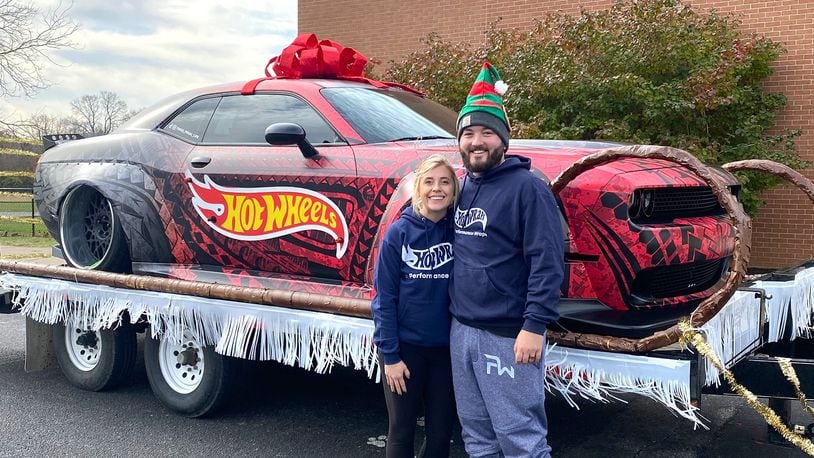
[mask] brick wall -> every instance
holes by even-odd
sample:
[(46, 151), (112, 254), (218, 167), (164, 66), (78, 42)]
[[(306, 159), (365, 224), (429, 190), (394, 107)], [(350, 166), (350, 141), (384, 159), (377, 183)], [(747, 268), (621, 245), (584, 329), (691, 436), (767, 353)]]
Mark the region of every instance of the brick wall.
[[(330, 38), (384, 63), (395, 60), (420, 47), (419, 39), (435, 31), (445, 39), (461, 42), (480, 42), (487, 23), (500, 15), (505, 27), (528, 27), (535, 19), (557, 10), (574, 15), (582, 8), (593, 10), (606, 8), (614, 2), (607, 0), (508, 0), (499, 2), (480, 0), (415, 0), (408, 2), (388, 0), (299, 0), (298, 27), (300, 32), (314, 32), (321, 38)], [(716, 9), (721, 12), (734, 13), (741, 17), (745, 31), (761, 34), (784, 44), (787, 50), (776, 63), (776, 71), (767, 84), (767, 90), (784, 92), (788, 99), (788, 106), (779, 118), (779, 128), (801, 129), (804, 135), (797, 140), (797, 150), (804, 159), (814, 162), (814, 28), (814, 1), (786, 0), (759, 1), (739, 0), (689, 0), (690, 5), (700, 10)], [(795, 188), (783, 186), (764, 194), (766, 203), (753, 222), (754, 233), (751, 265), (757, 267), (779, 267), (814, 257), (814, 205)], [(814, 168), (802, 172), (810, 179), (814, 179)]]

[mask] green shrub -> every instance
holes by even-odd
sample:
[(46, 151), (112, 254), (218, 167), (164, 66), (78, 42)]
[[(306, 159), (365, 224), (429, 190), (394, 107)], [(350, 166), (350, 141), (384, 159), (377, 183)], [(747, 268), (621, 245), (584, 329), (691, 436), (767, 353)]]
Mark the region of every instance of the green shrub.
[(31, 188), (34, 180), (34, 172), (16, 171), (0, 171), (0, 188)]
[[(794, 140), (801, 132), (776, 130), (776, 117), (787, 101), (783, 94), (764, 91), (763, 84), (783, 48), (768, 38), (741, 33), (739, 21), (734, 16), (699, 12), (677, 0), (629, 0), (616, 2), (610, 9), (593, 12), (583, 11), (578, 17), (552, 13), (527, 32), (499, 30), (497, 22), (487, 29), (485, 44), (479, 48), (447, 42), (432, 34), (423, 40), (424, 48), (393, 64), (384, 77), (419, 88), (434, 99), (456, 110), (461, 106), (483, 60), (488, 58), (498, 69), (510, 88), (505, 103), (515, 138), (599, 139), (631, 143), (667, 145), (687, 150), (708, 163), (716, 165), (749, 158), (767, 158), (799, 169), (808, 165), (795, 153)], [(748, 211), (753, 212), (759, 205), (759, 192), (780, 182), (771, 176), (745, 173), (739, 177), (744, 185), (743, 200)]]

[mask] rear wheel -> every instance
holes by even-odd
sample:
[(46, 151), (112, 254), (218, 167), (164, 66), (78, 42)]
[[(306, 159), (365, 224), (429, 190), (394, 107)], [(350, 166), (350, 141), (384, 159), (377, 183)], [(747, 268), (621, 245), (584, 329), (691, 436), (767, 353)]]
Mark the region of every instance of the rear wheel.
[(156, 340), (149, 338), (145, 339), (144, 355), (146, 372), (152, 389), (157, 398), (171, 410), (189, 417), (200, 417), (213, 413), (223, 406), (233, 395), (239, 378), (240, 360), (215, 353), (212, 347), (204, 347), (202, 342), (190, 333), (185, 331), (183, 342), (179, 344), (165, 339)]
[(78, 268), (118, 272), (130, 272), (131, 266), (126, 241), (118, 219), (109, 200), (94, 189), (87, 186), (80, 186), (70, 191), (62, 203), (59, 215), (60, 241), (65, 259), (70, 265)]
[(115, 387), (129, 378), (135, 363), (137, 348), (136, 336), (132, 326), (126, 323), (114, 329), (104, 330), (93, 330), (74, 326), (58, 324), (53, 326), (53, 344), (56, 358), (61, 370), (70, 383), (79, 388), (91, 391), (102, 391)]

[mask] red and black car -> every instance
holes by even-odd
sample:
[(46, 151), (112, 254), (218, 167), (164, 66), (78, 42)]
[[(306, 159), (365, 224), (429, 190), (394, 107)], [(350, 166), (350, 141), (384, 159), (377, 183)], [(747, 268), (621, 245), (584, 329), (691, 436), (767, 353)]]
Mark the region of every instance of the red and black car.
[[(336, 79), (270, 78), (204, 88), (172, 96), (145, 110), (110, 135), (58, 144), (43, 154), (36, 171), (35, 196), (42, 217), (68, 264), (78, 267), (311, 292), (366, 299), (372, 297), (372, 274), (377, 246), (386, 228), (408, 203), (413, 170), (428, 154), (443, 153), (460, 166), (455, 135), (456, 113), (404, 87)], [(708, 296), (727, 271), (734, 247), (734, 229), (708, 184), (682, 165), (660, 159), (626, 158), (595, 167), (570, 182), (557, 196), (567, 237), (566, 278), (562, 286), (560, 327), (634, 338), (668, 327)], [(595, 142), (512, 140), (510, 153), (530, 157), (534, 173), (548, 181), (584, 156), (613, 145)], [(721, 171), (716, 175), (737, 194), (739, 187), (733, 175)]]

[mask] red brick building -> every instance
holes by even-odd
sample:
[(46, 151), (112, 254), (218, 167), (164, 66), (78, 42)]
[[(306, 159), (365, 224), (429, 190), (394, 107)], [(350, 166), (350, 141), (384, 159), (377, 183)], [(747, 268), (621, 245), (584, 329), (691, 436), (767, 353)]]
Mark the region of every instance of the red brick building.
[[(479, 42), (488, 23), (500, 15), (504, 27), (529, 27), (535, 19), (558, 10), (577, 16), (581, 8), (595, 10), (609, 7), (613, 0), (467, 0), (413, 0), (408, 2), (392, 0), (299, 0), (298, 27), (300, 32), (314, 32), (321, 38), (330, 38), (383, 62), (399, 59), (420, 46), (419, 39), (434, 31), (446, 39), (458, 42)], [(788, 98), (788, 106), (779, 118), (779, 128), (802, 129), (803, 134), (796, 142), (798, 151), (803, 159), (814, 161), (814, 43), (814, 1), (790, 0), (687, 0), (694, 8), (703, 11), (713, 8), (724, 13), (735, 13), (742, 21), (745, 31), (758, 33), (783, 44), (788, 51), (777, 61), (775, 73), (767, 83), (767, 90), (783, 92)], [(814, 257), (814, 205), (796, 188), (785, 186), (764, 193), (766, 203), (753, 222), (752, 266), (777, 267)], [(810, 179), (814, 179), (814, 168), (802, 172)]]

